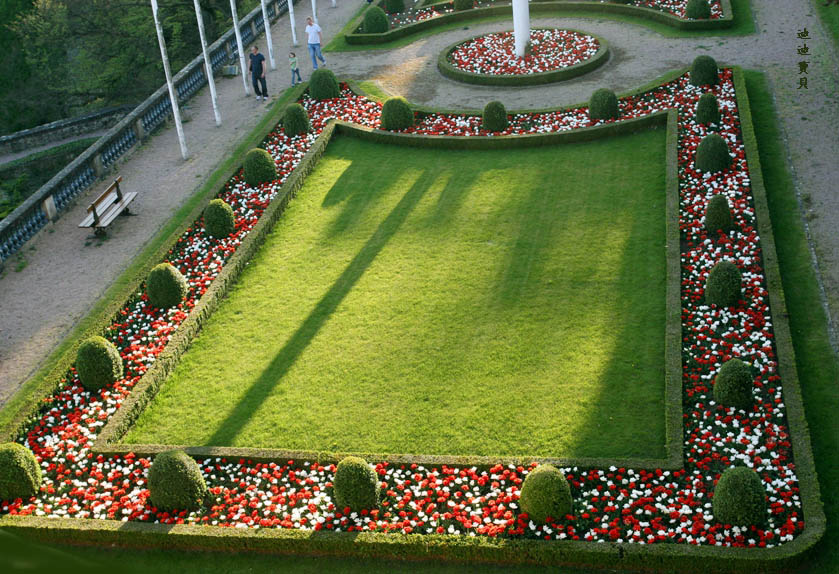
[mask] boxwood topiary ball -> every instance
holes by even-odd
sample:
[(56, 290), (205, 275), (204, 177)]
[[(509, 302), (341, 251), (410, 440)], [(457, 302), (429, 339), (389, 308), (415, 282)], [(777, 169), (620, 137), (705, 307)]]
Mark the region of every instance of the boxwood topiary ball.
[(292, 137), (300, 134), (307, 133), (310, 129), (310, 124), (308, 114), (304, 107), (297, 103), (293, 103), (286, 108), (283, 117), (283, 130), (287, 136)]
[(164, 511), (181, 510), (193, 510), (199, 507), (208, 494), (208, 490), (198, 464), (182, 450), (174, 450), (161, 453), (155, 456), (148, 474), (148, 486), (150, 493), (150, 501), (156, 507)]
[(711, 15), (711, 8), (708, 0), (688, 0), (686, 7), (686, 17), (690, 19), (709, 19)]
[(718, 81), (718, 69), (717, 62), (711, 57), (707, 55), (700, 55), (695, 58), (692, 64), (690, 72), (690, 83), (697, 86), (716, 85)]
[(312, 98), (318, 100), (322, 100), (340, 97), (340, 87), (336, 77), (331, 70), (323, 68), (319, 68), (312, 73), (309, 80), (309, 92)]
[(365, 509), (372, 509), (378, 507), (380, 486), (376, 473), (364, 459), (351, 456), (341, 460), (337, 466), (333, 481), (334, 494), (336, 507), (341, 510), (347, 507), (354, 511), (359, 511)]
[(767, 510), (765, 489), (762, 481), (759, 476), (754, 470), (744, 467), (732, 467), (725, 470), (720, 477), (714, 490), (712, 505), (714, 516), (720, 523), (739, 526), (748, 526), (752, 525), (761, 526), (765, 524)]
[(725, 260), (717, 263), (711, 270), (706, 280), (705, 293), (705, 300), (707, 304), (719, 307), (729, 307), (735, 305), (742, 298), (742, 279), (740, 271), (734, 263), (730, 261)]
[(490, 101), (485, 107), (483, 111), (483, 128), (486, 130), (496, 132), (505, 130), (508, 125), (507, 113), (503, 104), (499, 101)]
[(696, 121), (700, 124), (706, 125), (709, 124), (718, 124), (720, 120), (720, 112), (718, 102), (716, 96), (712, 93), (708, 92), (703, 94), (699, 100), (696, 109)]
[(461, 11), (471, 9), (474, 7), (474, 0), (454, 0), (454, 11)]
[(244, 180), (249, 186), (254, 187), (264, 183), (274, 181), (277, 177), (276, 165), (273, 158), (266, 150), (259, 148), (254, 148), (247, 153), (244, 162)]
[(414, 117), (413, 112), (408, 102), (402, 97), (392, 97), (387, 99), (383, 105), (381, 115), (381, 127), (385, 130), (398, 130), (405, 129), (413, 125), (414, 121)]
[(727, 197), (722, 194), (717, 194), (710, 199), (706, 207), (705, 214), (705, 227), (708, 232), (714, 234), (721, 230), (726, 231), (732, 227), (732, 218), (729, 203)]
[(232, 207), (221, 199), (217, 198), (210, 201), (204, 210), (203, 215), (204, 225), (206, 233), (214, 238), (221, 238), (229, 236), (235, 230), (235, 216)]
[(611, 119), (617, 119), (619, 115), (618, 99), (613, 91), (606, 88), (602, 88), (595, 91), (590, 98), (589, 107), (590, 120)]
[(108, 340), (100, 336), (95, 336), (83, 341), (78, 350), (75, 365), (81, 384), (89, 391), (96, 391), (121, 378), (123, 374), (123, 361), (116, 347)]
[(389, 21), (386, 13), (379, 6), (373, 6), (366, 11), (363, 20), (362, 29), (364, 33), (370, 34), (387, 32), (390, 27)]
[(25, 500), (38, 493), (42, 480), (41, 470), (33, 453), (27, 448), (17, 443), (2, 443), (0, 447), (0, 500), (10, 501), (20, 498)]
[(519, 502), (522, 511), (528, 514), (534, 522), (544, 523), (548, 516), (557, 519), (571, 513), (572, 507), (572, 499), (569, 485), (563, 473), (551, 465), (539, 465), (528, 474), (523, 484)]
[(754, 404), (754, 398), (752, 390), (754, 377), (751, 367), (737, 358), (724, 362), (716, 375), (713, 390), (714, 401), (726, 407), (734, 407), (738, 409), (747, 410)]
[(405, 8), (404, 0), (385, 0), (385, 6), (388, 13), (393, 14), (403, 12)]
[(150, 272), (146, 280), (146, 294), (151, 305), (161, 309), (170, 308), (182, 302), (187, 292), (188, 287), (185, 279), (178, 269), (168, 263), (162, 263), (155, 266)]
[(726, 142), (719, 134), (713, 133), (705, 136), (700, 142), (697, 148), (695, 156), (695, 167), (700, 171), (713, 173), (722, 171), (730, 167), (732, 162), (732, 157)]

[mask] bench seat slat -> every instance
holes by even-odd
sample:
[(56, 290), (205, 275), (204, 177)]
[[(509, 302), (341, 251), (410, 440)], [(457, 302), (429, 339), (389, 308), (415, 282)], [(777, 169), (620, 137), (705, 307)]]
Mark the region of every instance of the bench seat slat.
[(124, 210), (137, 194), (137, 192), (132, 192), (128, 193), (124, 193), (122, 201), (115, 203), (106, 209), (104, 213), (100, 215), (97, 227), (106, 227)]
[[(108, 226), (113, 220), (118, 215), (129, 205), (137, 195), (137, 192), (122, 192), (122, 201), (118, 201), (117, 193), (113, 189), (109, 189), (106, 193), (95, 200), (88, 209), (88, 214), (78, 226), (82, 228), (88, 228), (92, 227), (103, 228)], [(98, 223), (94, 224), (95, 219), (93, 213), (94, 205), (99, 216)]]

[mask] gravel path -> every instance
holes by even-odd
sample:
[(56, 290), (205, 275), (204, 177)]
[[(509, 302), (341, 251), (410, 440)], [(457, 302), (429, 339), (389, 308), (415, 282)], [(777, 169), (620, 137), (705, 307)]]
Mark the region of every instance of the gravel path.
[[(477, 34), (511, 29), (511, 23), (495, 22), (437, 34), (392, 51), (326, 54), (329, 65), (340, 77), (377, 80), (385, 90), (421, 104), (449, 108), (482, 108), (486, 102), (498, 98), (510, 109), (556, 107), (585, 101), (595, 89), (606, 86), (621, 91), (638, 87), (675, 68), (688, 65), (698, 53), (708, 53), (722, 63), (766, 70), (773, 88), (806, 223), (836, 331), (839, 314), (839, 240), (832, 227), (839, 218), (839, 197), (833, 192), (839, 128), (839, 58), (808, 1), (751, 0), (759, 33), (744, 37), (707, 37), (687, 40), (664, 37), (642, 26), (597, 19), (563, 18), (534, 18), (532, 25), (576, 28), (606, 38), (613, 52), (609, 62), (591, 74), (562, 84), (528, 88), (472, 87), (443, 78), (436, 70), (436, 56), (445, 46)], [(261, 107), (242, 93), (241, 78), (219, 80), (218, 89), (225, 125), (215, 129), (206, 89), (189, 104), (193, 120), (184, 126), (192, 158), (181, 162), (174, 129), (165, 128), (118, 168), (127, 189), (139, 190), (134, 217), (117, 220), (108, 240), (100, 244), (77, 226), (90, 199), (107, 185), (105, 181), (80, 199), (73, 210), (27, 245), (22, 253), (28, 263), (22, 271), (14, 273), (15, 259), (9, 261), (0, 286), (0, 403), (4, 402), (37, 367), (79, 318), (83, 316), (176, 208), (198, 188), (210, 172), (259, 120)], [(269, 72), (268, 87), (275, 94), (289, 85), (285, 57), (291, 47), (286, 16), (273, 27), (278, 71)], [(321, 8), (319, 15), (325, 42), (350, 18), (358, 4), (340, 1), (337, 9)], [(798, 90), (799, 63), (797, 30), (807, 27), (811, 52), (808, 90)], [(302, 31), (308, 3), (302, 3), (295, 9), (300, 41), (305, 42)], [(304, 45), (296, 48), (305, 80), (311, 67)]]

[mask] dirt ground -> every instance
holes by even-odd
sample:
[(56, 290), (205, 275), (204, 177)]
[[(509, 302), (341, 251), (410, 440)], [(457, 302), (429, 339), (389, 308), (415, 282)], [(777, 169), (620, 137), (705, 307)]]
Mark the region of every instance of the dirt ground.
[[(667, 38), (640, 25), (590, 18), (534, 18), (531, 25), (575, 28), (602, 36), (613, 50), (609, 62), (590, 74), (560, 84), (523, 88), (472, 87), (443, 78), (436, 69), (436, 57), (445, 46), (480, 33), (511, 29), (511, 21), (472, 25), (430, 36), (394, 51), (327, 53), (328, 66), (341, 77), (376, 80), (389, 93), (402, 95), (419, 104), (450, 108), (482, 108), (487, 101), (498, 99), (511, 109), (556, 107), (586, 101), (595, 89), (607, 86), (619, 92), (641, 86), (672, 69), (689, 65), (697, 54), (707, 53), (722, 63), (767, 71), (773, 90), (802, 207), (834, 332), (839, 318), (839, 237), (833, 230), (839, 218), (839, 196), (834, 192), (839, 148), (839, 58), (809, 1), (751, 0), (758, 32), (744, 37)], [(181, 160), (174, 127), (162, 129), (117, 168), (126, 189), (140, 192), (131, 209), (138, 215), (116, 221), (105, 242), (93, 241), (88, 231), (76, 227), (91, 199), (108, 185), (108, 179), (88, 190), (63, 217), (28, 243), (17, 258), (9, 259), (0, 282), (0, 405), (7, 400), (93, 305), (168, 218), (198, 187), (263, 115), (266, 105), (244, 95), (241, 78), (226, 78), (217, 83), (224, 125), (215, 127), (207, 88), (189, 102), (190, 122), (184, 125), (191, 159)], [(300, 47), (292, 47), (287, 15), (272, 27), (277, 69), (268, 73), (269, 91), (276, 95), (291, 84), (285, 57), (290, 49), (297, 51), (304, 80), (312, 72), (302, 31), (312, 7), (304, 1), (295, 8)], [(326, 43), (356, 11), (358, 4), (339, 0), (337, 9), (323, 1), (318, 14)], [(798, 89), (799, 61), (797, 32), (805, 27), (810, 32), (809, 90)]]

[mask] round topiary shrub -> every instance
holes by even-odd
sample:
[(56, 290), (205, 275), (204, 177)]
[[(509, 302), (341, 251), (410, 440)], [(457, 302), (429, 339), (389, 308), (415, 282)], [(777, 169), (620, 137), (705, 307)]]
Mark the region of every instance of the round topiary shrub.
[(720, 477), (715, 487), (712, 501), (713, 515), (720, 523), (739, 526), (748, 526), (752, 525), (761, 526), (765, 524), (767, 509), (765, 488), (758, 474), (752, 469), (745, 467), (732, 467), (725, 470)]
[(323, 100), (328, 99), (340, 97), (340, 87), (337, 78), (331, 70), (323, 68), (319, 68), (312, 73), (309, 82), (309, 92), (312, 98), (319, 100)]
[(474, 0), (454, 0), (454, 11), (461, 11), (471, 9), (474, 7)]
[(723, 364), (716, 375), (713, 390), (714, 401), (726, 407), (734, 407), (738, 409), (747, 410), (753, 405), (754, 401), (752, 390), (754, 379), (754, 375), (751, 367), (739, 359), (734, 358), (727, 361)]
[(728, 145), (723, 137), (718, 134), (714, 133), (705, 136), (701, 141), (697, 148), (695, 156), (695, 167), (701, 171), (714, 173), (722, 171), (730, 167), (732, 162), (732, 157)]
[(385, 0), (385, 6), (387, 13), (394, 14), (402, 12), (405, 10), (405, 5), (404, 0)]
[(711, 8), (708, 0), (688, 0), (686, 8), (686, 17), (689, 19), (709, 19), (711, 15)]
[(506, 129), (508, 125), (507, 113), (503, 104), (498, 101), (490, 101), (485, 107), (483, 111), (483, 129), (490, 131), (502, 131)]
[(235, 216), (232, 207), (221, 199), (217, 198), (210, 201), (203, 211), (203, 217), (205, 230), (208, 235), (214, 238), (221, 238), (229, 236), (235, 230)]
[(589, 107), (589, 113), (591, 121), (603, 119), (617, 119), (619, 116), (618, 99), (613, 91), (606, 88), (602, 88), (595, 91), (590, 98)]
[(123, 374), (123, 361), (116, 347), (108, 340), (100, 336), (95, 336), (83, 341), (78, 350), (75, 365), (81, 384), (89, 391), (96, 391), (121, 378)]
[(305, 108), (301, 105), (297, 103), (293, 103), (286, 108), (283, 117), (283, 129), (286, 135), (290, 137), (306, 133), (310, 130), (310, 124), (308, 114)]
[(383, 105), (381, 115), (381, 127), (385, 130), (396, 130), (405, 129), (413, 125), (414, 121), (413, 112), (408, 102), (402, 97), (392, 97), (387, 99)]
[(148, 486), (150, 493), (150, 502), (159, 509), (167, 511), (178, 510), (195, 510), (200, 506), (209, 493), (197, 462), (180, 449), (161, 453), (155, 456), (148, 474)]
[(720, 121), (720, 112), (718, 102), (716, 96), (709, 92), (702, 95), (699, 100), (696, 109), (696, 121), (700, 124), (706, 125), (709, 124), (718, 124)]
[(333, 481), (334, 496), (336, 506), (340, 511), (347, 507), (354, 511), (376, 508), (379, 502), (379, 493), (380, 487), (377, 474), (363, 458), (350, 456), (341, 460), (337, 466)]
[(707, 278), (705, 288), (705, 300), (707, 304), (719, 307), (729, 307), (735, 305), (742, 298), (742, 279), (740, 271), (734, 263), (730, 261), (725, 260), (717, 263), (710, 272)]
[(708, 232), (714, 234), (721, 230), (726, 231), (732, 227), (732, 218), (729, 203), (727, 197), (722, 194), (717, 194), (712, 197), (706, 206), (705, 217), (705, 227)]
[(363, 32), (368, 34), (379, 33), (383, 33), (388, 31), (390, 26), (387, 14), (379, 6), (373, 6), (365, 12), (362, 25)]
[(690, 72), (690, 83), (697, 86), (716, 85), (718, 81), (718, 67), (716, 61), (711, 57), (707, 55), (700, 55), (695, 58), (692, 64)]
[(544, 523), (548, 517), (558, 519), (572, 512), (572, 500), (570, 487), (563, 473), (551, 465), (539, 465), (528, 474), (522, 486), (519, 503), (522, 511), (528, 514), (534, 522)]
[(18, 498), (27, 499), (38, 493), (42, 480), (41, 470), (33, 453), (27, 448), (17, 443), (2, 443), (0, 447), (0, 501), (10, 501)]
[(277, 177), (276, 165), (273, 158), (266, 150), (258, 148), (254, 148), (247, 153), (244, 162), (244, 178), (246, 183), (251, 187), (255, 187), (261, 184), (275, 180)]
[(182, 302), (187, 292), (188, 287), (185, 279), (178, 269), (168, 263), (162, 263), (155, 266), (150, 272), (146, 280), (146, 294), (151, 305), (161, 309), (170, 308)]

